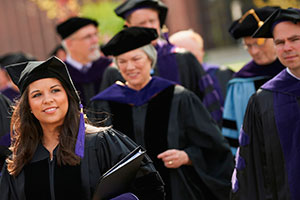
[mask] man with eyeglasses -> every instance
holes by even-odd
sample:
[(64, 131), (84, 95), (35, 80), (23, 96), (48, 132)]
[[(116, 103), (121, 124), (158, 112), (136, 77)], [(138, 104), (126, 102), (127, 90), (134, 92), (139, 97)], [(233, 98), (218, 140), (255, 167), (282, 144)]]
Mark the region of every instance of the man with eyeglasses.
[(104, 70), (112, 63), (112, 60), (101, 55), (99, 47), (98, 22), (94, 20), (86, 18), (80, 17), (72, 17), (57, 25), (56, 29), (58, 34), (62, 37), (62, 46), (66, 49), (67, 55), (65, 62), (67, 66), (75, 86), (80, 93), (81, 100), (84, 106), (88, 104), (90, 98), (97, 94), (100, 90), (103, 74)]
[(248, 101), (251, 96), (260, 86), (283, 70), (284, 67), (277, 58), (273, 39), (269, 38), (268, 39), (262, 38), (252, 38), (251, 36), (265, 21), (277, 7), (262, 7), (264, 8), (251, 9), (244, 14), (241, 18), (233, 22), (229, 29), (229, 32), (234, 39), (242, 39), (246, 49), (252, 58), (250, 62), (243, 66), (241, 70), (234, 74), (233, 79), (228, 82), (227, 91), (224, 107), (223, 118), (222, 133), (229, 142), (233, 154), (235, 155), (239, 145), (238, 141), (239, 135), (239, 131), (241, 128)]

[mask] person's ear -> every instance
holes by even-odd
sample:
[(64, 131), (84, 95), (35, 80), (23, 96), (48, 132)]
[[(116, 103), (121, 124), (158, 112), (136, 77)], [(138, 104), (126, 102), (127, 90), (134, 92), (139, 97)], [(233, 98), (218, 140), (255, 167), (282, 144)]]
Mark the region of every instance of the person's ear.
[(130, 23), (126, 20), (124, 23), (124, 27), (130, 27)]
[(65, 45), (66, 43), (67, 48), (71, 48), (73, 43), (73, 40), (70, 38), (69, 38), (65, 40)]

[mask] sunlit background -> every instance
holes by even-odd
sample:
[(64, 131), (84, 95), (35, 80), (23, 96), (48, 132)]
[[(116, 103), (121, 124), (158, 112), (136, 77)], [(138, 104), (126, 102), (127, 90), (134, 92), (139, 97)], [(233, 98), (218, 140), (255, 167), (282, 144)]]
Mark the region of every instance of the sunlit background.
[[(79, 15), (96, 19), (99, 23), (99, 30), (101, 38), (101, 43), (105, 43), (117, 32), (122, 29), (124, 21), (115, 15), (114, 10), (118, 5), (122, 3), (122, 0), (0, 0), (0, 55), (11, 52), (22, 51), (30, 54), (39, 59), (45, 59), (56, 45), (60, 43), (60, 39), (56, 33), (55, 28), (58, 23), (71, 16)], [(169, 8), (166, 24), (170, 34), (177, 31), (190, 28), (201, 34), (205, 42), (206, 55), (205, 59), (216, 64), (223, 64), (243, 62), (249, 58), (246, 52), (241, 47), (240, 42), (232, 39), (228, 33), (228, 29), (232, 21), (240, 17), (243, 13), (252, 8), (267, 6), (280, 6), (284, 8), (293, 7), (300, 8), (300, 0), (193, 0), (162, 0)]]

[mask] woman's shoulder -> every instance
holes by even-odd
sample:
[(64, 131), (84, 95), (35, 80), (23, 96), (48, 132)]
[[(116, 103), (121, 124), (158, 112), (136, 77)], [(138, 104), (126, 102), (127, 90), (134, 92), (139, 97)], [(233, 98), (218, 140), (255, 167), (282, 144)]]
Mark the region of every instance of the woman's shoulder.
[(86, 139), (88, 143), (92, 143), (92, 141), (96, 142), (107, 142), (107, 140), (114, 140), (113, 138), (125, 137), (125, 135), (120, 132), (116, 130), (111, 126), (103, 127), (98, 127), (88, 124), (87, 123), (85, 127), (86, 129), (86, 135), (85, 139)]
[(183, 86), (179, 85), (176, 85), (174, 89), (174, 96), (175, 96), (183, 98), (198, 98), (193, 92)]
[(105, 136), (105, 134), (111, 133), (113, 131), (112, 127), (98, 127), (88, 124), (86, 124), (85, 127), (85, 135), (86, 145), (90, 146), (91, 145), (97, 141), (102, 141)]

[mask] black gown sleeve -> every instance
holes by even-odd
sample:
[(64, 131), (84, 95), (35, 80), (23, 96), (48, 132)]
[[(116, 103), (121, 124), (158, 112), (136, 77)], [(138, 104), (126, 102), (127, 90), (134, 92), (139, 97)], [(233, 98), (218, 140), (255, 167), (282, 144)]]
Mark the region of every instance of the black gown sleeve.
[[(104, 173), (119, 161), (123, 158), (131, 151), (137, 147), (136, 143), (133, 142), (130, 138), (123, 134), (111, 128), (110, 128), (102, 133), (98, 133), (98, 138), (96, 144), (98, 165), (100, 166), (100, 174)], [(143, 200), (158, 199), (164, 199), (164, 184), (159, 174), (156, 170), (150, 158), (146, 155), (142, 162), (142, 164), (134, 182), (131, 186), (129, 191), (136, 195), (139, 199)]]
[(246, 111), (243, 125), (239, 140), (240, 146), (236, 158), (236, 166), (233, 174), (232, 185), (231, 199), (238, 200), (255, 199), (259, 200), (270, 199), (287, 199), (288, 191), (287, 185), (285, 179), (284, 161), (279, 140), (274, 117), (273, 102), (273, 97), (272, 93), (260, 90), (250, 98)]
[(233, 161), (233, 157), (228, 143), (222, 135), (219, 128), (205, 107), (195, 95), (189, 91), (185, 91), (185, 95), (182, 101), (180, 110), (182, 121), (184, 121), (185, 133), (188, 143), (186, 148), (184, 149), (187, 153), (193, 164), (193, 167), (200, 181), (201, 179), (203, 184), (201, 191), (209, 191), (206, 196), (208, 199), (209, 193), (213, 193), (214, 199), (228, 199), (230, 191), (230, 180), (234, 165)]
[(262, 134), (262, 123), (261, 119), (254, 95), (250, 99), (246, 111), (243, 125), (240, 137), (243, 141), (239, 148), (237, 152), (236, 159), (236, 166), (233, 174), (232, 187), (232, 199), (259, 199), (259, 189), (260, 191), (259, 185), (263, 190), (263, 181), (256, 178), (258, 177), (262, 177), (262, 163), (257, 161), (261, 160), (262, 152), (261, 153), (263, 142), (259, 146), (260, 141), (258, 136)]
[[(203, 67), (192, 53), (188, 51), (184, 51), (186, 52), (181, 52), (176, 54), (176, 59), (178, 63), (180, 74), (180, 79), (183, 86), (196, 94), (204, 104), (207, 109), (221, 128), (222, 119), (221, 114), (222, 111), (221, 98), (214, 87), (212, 77), (207, 73), (205, 71)], [(217, 116), (216, 113), (220, 113)]]

